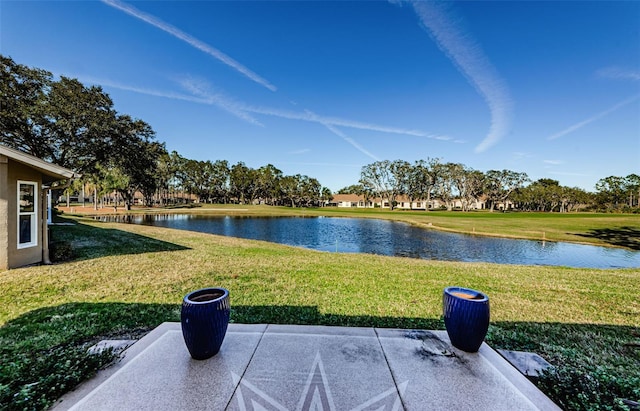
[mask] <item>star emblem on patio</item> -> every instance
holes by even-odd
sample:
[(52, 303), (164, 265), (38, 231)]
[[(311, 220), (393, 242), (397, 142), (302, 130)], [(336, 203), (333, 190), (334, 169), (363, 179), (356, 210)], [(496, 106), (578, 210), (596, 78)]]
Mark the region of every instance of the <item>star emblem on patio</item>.
[[(314, 360), (298, 404), (295, 411), (336, 411), (343, 408), (336, 406), (327, 378), (321, 356), (318, 351)], [(237, 386), (236, 397), (240, 411), (292, 411), (281, 404), (271, 396), (264, 392), (247, 380), (233, 373), (234, 382)], [(397, 387), (393, 387), (379, 394), (350, 410), (351, 411), (394, 411), (402, 409), (401, 397), (408, 384), (408, 380)]]

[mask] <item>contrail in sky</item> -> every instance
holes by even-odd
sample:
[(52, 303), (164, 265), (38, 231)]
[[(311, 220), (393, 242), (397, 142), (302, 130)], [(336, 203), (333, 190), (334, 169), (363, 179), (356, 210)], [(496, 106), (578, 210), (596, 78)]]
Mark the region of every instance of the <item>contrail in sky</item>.
[[(589, 118), (588, 119), (573, 125), (562, 131), (548, 137), (547, 140), (553, 140), (563, 136), (583, 127), (635, 101), (640, 98), (640, 94), (629, 98), (617, 104), (612, 107)], [(597, 75), (601, 77), (609, 78), (613, 79), (632, 80), (636, 81), (640, 80), (640, 72), (627, 69), (622, 69), (618, 67), (608, 67), (597, 71)]]
[(260, 122), (252, 117), (244, 110), (242, 110), (239, 104), (220, 94), (211, 94), (197, 93), (194, 85), (187, 80), (182, 80), (181, 85), (194, 94), (199, 95), (199, 97), (171, 92), (166, 92), (150, 89), (126, 85), (108, 80), (97, 80), (91, 77), (79, 76), (73, 76), (80, 79), (84, 82), (105, 87), (110, 87), (121, 90), (133, 92), (146, 95), (209, 105), (214, 105), (248, 122), (260, 126), (264, 126)]
[[(341, 131), (331, 124), (320, 121), (321, 125), (322, 124), (330, 131), (341, 138), (362, 153), (371, 158), (375, 161), (379, 161), (379, 159), (373, 154), (367, 150), (361, 145), (351, 138), (347, 136)], [(306, 109), (306, 113), (316, 117), (318, 116)]]
[(437, 45), (475, 88), (488, 104), (491, 114), (491, 126), (488, 134), (482, 142), (475, 148), (475, 152), (483, 152), (495, 144), (508, 133), (510, 127), (511, 113), (513, 104), (509, 94), (508, 88), (477, 43), (450, 19), (445, 6), (438, 2), (432, 1), (413, 1), (412, 5), (416, 13)]
[[(253, 124), (263, 125), (247, 113), (257, 114), (288, 119), (317, 123), (326, 127), (331, 126), (338, 126), (386, 133), (406, 135), (448, 141), (450, 137), (422, 132), (423, 131), (384, 126), (333, 117), (325, 117), (309, 112), (296, 112), (272, 108), (250, 106), (240, 102), (236, 102), (220, 94), (213, 95), (205, 89), (202, 82), (183, 80), (179, 81), (180, 85), (194, 95), (185, 95), (176, 93), (166, 92), (125, 85), (107, 80), (98, 80), (86, 77), (76, 76), (91, 84), (100, 85), (148, 95), (216, 106), (235, 115), (240, 118)], [(341, 132), (334, 128), (333, 132)], [(344, 134), (337, 134), (343, 138)], [(364, 154), (372, 155), (368, 152)]]
[(304, 121), (319, 123), (323, 125), (341, 126), (351, 128), (367, 130), (387, 133), (408, 135), (418, 137), (435, 138), (433, 139), (450, 140), (445, 136), (440, 136), (432, 134), (428, 134), (418, 130), (404, 129), (354, 121), (332, 117), (326, 117), (317, 115), (309, 112), (303, 113), (265, 107), (246, 106), (245, 110), (252, 113)]
[(232, 58), (219, 50), (203, 42), (175, 27), (147, 13), (141, 11), (132, 6), (118, 0), (100, 0), (104, 3), (112, 7), (120, 10), (161, 30), (162, 30), (213, 57), (246, 76), (253, 81), (263, 86), (272, 91), (278, 90), (274, 85)]
[(90, 77), (74, 75), (73, 77), (77, 78), (83, 81), (83, 82), (104, 87), (109, 87), (121, 90), (134, 92), (136, 93), (153, 96), (178, 100), (186, 101), (203, 104), (210, 104), (210, 100), (192, 96), (169, 92), (165, 92), (144, 88), (126, 85), (116, 82), (102, 79), (98, 80)]
[(223, 109), (244, 120), (256, 125), (263, 126), (258, 120), (249, 115), (243, 104), (236, 102), (220, 93), (213, 94), (203, 89), (208, 85), (190, 78), (189, 78), (179, 80), (180, 85), (188, 91), (202, 99), (208, 104), (212, 104)]
[(617, 67), (608, 67), (598, 71), (597, 74), (601, 77), (616, 79), (624, 79), (633, 80), (637, 81), (640, 80), (640, 72), (626, 69), (622, 69)]
[(636, 95), (621, 102), (608, 109), (597, 114), (585, 120), (573, 125), (562, 131), (548, 137), (547, 140), (553, 140), (566, 135), (579, 129), (619, 109), (639, 99), (640, 95)]

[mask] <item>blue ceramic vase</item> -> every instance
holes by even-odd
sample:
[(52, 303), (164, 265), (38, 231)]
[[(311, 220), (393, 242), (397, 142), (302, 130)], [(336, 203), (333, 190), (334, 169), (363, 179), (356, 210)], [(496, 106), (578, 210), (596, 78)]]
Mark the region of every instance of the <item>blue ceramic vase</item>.
[(490, 313), (489, 300), (488, 296), (479, 291), (461, 287), (448, 287), (444, 289), (443, 298), (443, 311), (445, 326), (451, 342), (453, 346), (467, 352), (477, 352), (485, 338), (488, 329), (490, 318)]
[(223, 288), (205, 288), (188, 293), (183, 299), (181, 311), (181, 326), (185, 343), (192, 358), (198, 360), (204, 360), (210, 358), (219, 352), (227, 330), (230, 314), (229, 291)]

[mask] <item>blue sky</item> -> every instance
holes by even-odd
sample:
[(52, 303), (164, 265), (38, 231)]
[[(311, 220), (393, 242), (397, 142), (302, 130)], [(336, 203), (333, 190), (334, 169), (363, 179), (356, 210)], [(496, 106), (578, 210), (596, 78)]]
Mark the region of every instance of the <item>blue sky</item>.
[(526, 172), (532, 180), (550, 178), (591, 191), (599, 178), (640, 173), (640, 2), (594, 1), (498, 1), (450, 2), (316, 1), (0, 1), (0, 52), (20, 63), (102, 86), (114, 101), (116, 111), (147, 121), (167, 147), (190, 159), (241, 161), (254, 168), (271, 163), (287, 174), (307, 174), (333, 190), (358, 182), (361, 167), (377, 160), (414, 160), (432, 158), (461, 163), (478, 170), (503, 169)]

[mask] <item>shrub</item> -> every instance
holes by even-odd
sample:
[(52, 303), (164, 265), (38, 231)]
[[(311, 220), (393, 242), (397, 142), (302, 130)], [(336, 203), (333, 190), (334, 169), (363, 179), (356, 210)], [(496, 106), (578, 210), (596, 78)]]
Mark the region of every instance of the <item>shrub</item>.
[(40, 410), (48, 407), (63, 394), (95, 374), (95, 371), (111, 363), (116, 358), (112, 350), (106, 350), (94, 355), (87, 353), (87, 346), (60, 346), (38, 352), (24, 353), (18, 358), (2, 358), (3, 362), (0, 366), (0, 410)]
[(552, 369), (543, 373), (538, 383), (539, 387), (559, 405), (565, 409), (586, 410), (629, 410), (628, 406), (624, 404), (623, 399), (637, 400), (640, 395), (640, 379), (631, 375), (622, 376), (605, 369), (597, 368), (590, 370), (584, 369), (580, 370), (565, 366)]
[(73, 250), (70, 242), (66, 241), (55, 241), (50, 246), (50, 255), (51, 261), (55, 262), (59, 262), (71, 260), (73, 257)]

